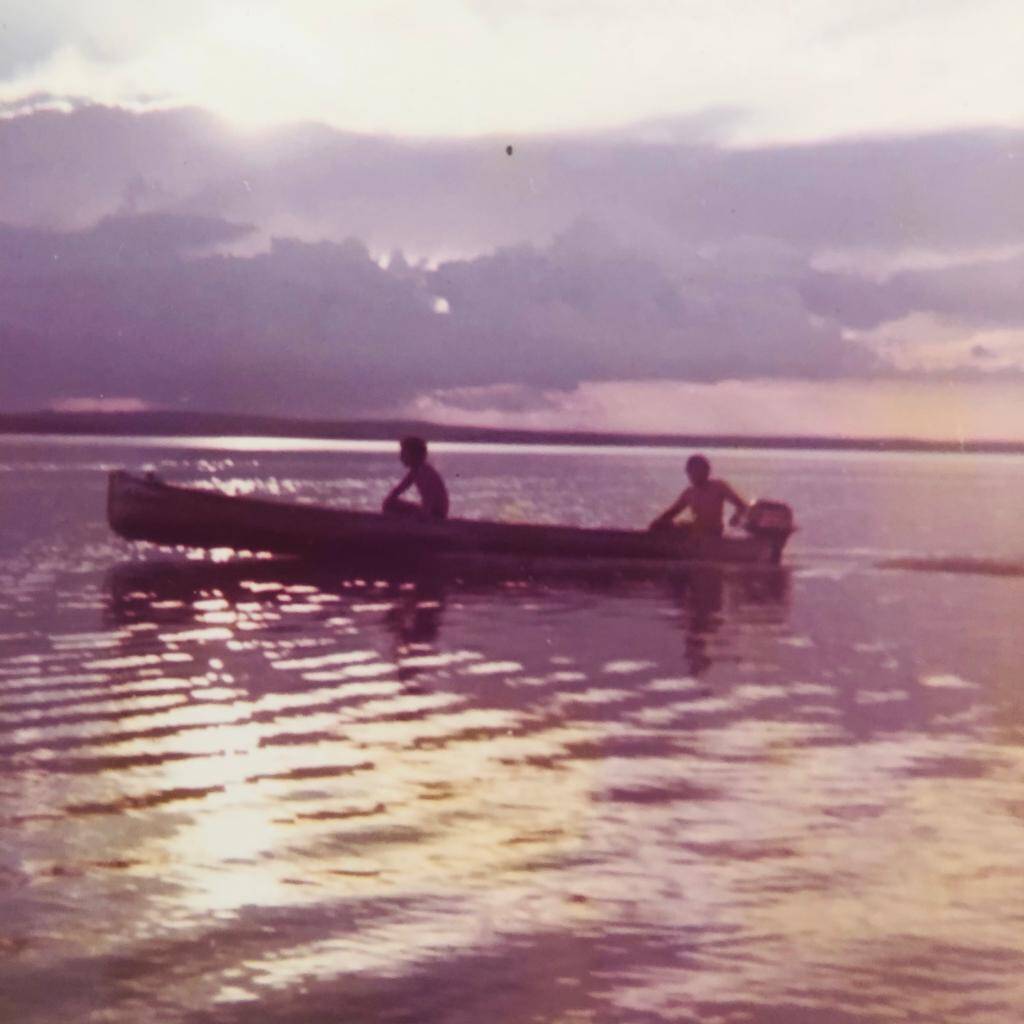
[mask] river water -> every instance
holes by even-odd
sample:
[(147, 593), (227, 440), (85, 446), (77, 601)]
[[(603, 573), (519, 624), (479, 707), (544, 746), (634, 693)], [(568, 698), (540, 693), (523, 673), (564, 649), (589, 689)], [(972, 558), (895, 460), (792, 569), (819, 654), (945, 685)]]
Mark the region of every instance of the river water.
[[(213, 482), (223, 490), (372, 508), (401, 471), (390, 445), (373, 444), (6, 439), (0, 456), (0, 1021), (35, 1022), (326, 1022), (826, 1024), (906, 1021), (1011, 1024), (1024, 1016), (1024, 630), (1024, 459), (1006, 456), (720, 452), (713, 461), (742, 493), (789, 500), (801, 522), (782, 570), (713, 570), (649, 579), (602, 572), (409, 576), (164, 551), (116, 539), (103, 520), (107, 470), (152, 467), (176, 483)], [(459, 515), (616, 525), (644, 524), (676, 495), (685, 452), (518, 449), (436, 446)]]

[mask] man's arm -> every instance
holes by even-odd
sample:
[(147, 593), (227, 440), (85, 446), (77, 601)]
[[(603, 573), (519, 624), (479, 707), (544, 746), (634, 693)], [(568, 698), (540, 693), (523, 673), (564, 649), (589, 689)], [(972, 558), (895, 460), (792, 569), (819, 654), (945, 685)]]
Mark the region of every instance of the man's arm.
[(398, 497), (411, 487), (415, 479), (415, 469), (410, 469), (405, 476), (388, 494), (384, 500), (383, 505), (385, 506), (390, 502)]
[(730, 520), (730, 525), (736, 526), (741, 522), (749, 507), (749, 503), (744, 499), (727, 483), (723, 481), (722, 484), (724, 499), (734, 506), (735, 511)]
[(679, 515), (689, 504), (690, 492), (688, 487), (672, 505), (650, 523), (648, 529), (653, 530), (661, 528), (670, 525), (677, 515)]

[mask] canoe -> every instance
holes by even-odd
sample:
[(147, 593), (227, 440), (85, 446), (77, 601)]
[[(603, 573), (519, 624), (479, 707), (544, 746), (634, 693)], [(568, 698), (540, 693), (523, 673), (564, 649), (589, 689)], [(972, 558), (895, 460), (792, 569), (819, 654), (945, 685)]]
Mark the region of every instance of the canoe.
[(110, 527), (123, 538), (167, 545), (336, 558), (373, 556), (398, 560), (437, 556), (639, 560), (661, 563), (716, 562), (777, 564), (792, 528), (787, 506), (771, 502), (766, 526), (755, 517), (747, 533), (720, 537), (700, 536), (685, 528), (648, 531), (498, 522), (452, 518), (439, 521), (227, 495), (215, 491), (171, 485), (147, 474), (144, 478), (117, 470), (109, 476), (107, 513)]

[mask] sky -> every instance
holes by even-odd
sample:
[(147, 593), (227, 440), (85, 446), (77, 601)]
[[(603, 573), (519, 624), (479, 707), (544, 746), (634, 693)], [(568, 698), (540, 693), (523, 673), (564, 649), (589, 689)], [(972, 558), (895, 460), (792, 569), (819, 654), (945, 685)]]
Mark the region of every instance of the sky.
[(1018, 4), (993, 0), (736, 2), (464, 0), (354, 2), (183, 0), (176, 4), (6, 0), (0, 15), (0, 342), (8, 354), (0, 406), (230, 408), (302, 415), (424, 414), (438, 419), (615, 429), (750, 432), (824, 433), (1024, 438), (1018, 391), (1024, 372), (1024, 84), (1019, 57), (1024, 17)]
[(715, 4), (685, 0), (409, 0), (181, 0), (173, 5), (120, 0), (5, 0), (0, 65), (7, 99), (37, 91), (86, 96), (108, 103), (138, 102), (140, 98), (197, 105), (249, 125), (312, 119), (346, 130), (420, 136), (589, 131), (687, 115), (705, 118), (732, 141), (748, 145), (875, 133), (986, 125), (1017, 126), (1024, 111), (1019, 68), (1021, 13), (1013, 0), (733, 0)]

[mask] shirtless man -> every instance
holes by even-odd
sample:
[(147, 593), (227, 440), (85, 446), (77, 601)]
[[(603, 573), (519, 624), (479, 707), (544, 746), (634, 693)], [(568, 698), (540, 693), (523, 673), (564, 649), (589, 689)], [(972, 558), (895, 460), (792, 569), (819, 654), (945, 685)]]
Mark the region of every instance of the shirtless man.
[(727, 482), (711, 478), (711, 465), (703, 455), (693, 455), (687, 460), (686, 469), (690, 484), (673, 504), (650, 524), (649, 530), (658, 530), (672, 528), (674, 518), (685, 509), (690, 509), (693, 516), (693, 530), (705, 535), (721, 536), (723, 529), (723, 507), (727, 501), (736, 508), (729, 525), (738, 525), (748, 508), (748, 503), (735, 492)]
[[(443, 520), (448, 516), (449, 504), (447, 490), (441, 475), (427, 460), (427, 446), (425, 441), (418, 437), (405, 437), (400, 444), (400, 460), (408, 469), (406, 475), (389, 493), (381, 506), (385, 513), (416, 516), (422, 518)], [(416, 486), (420, 499), (419, 504), (402, 499), (401, 495), (412, 486)]]

